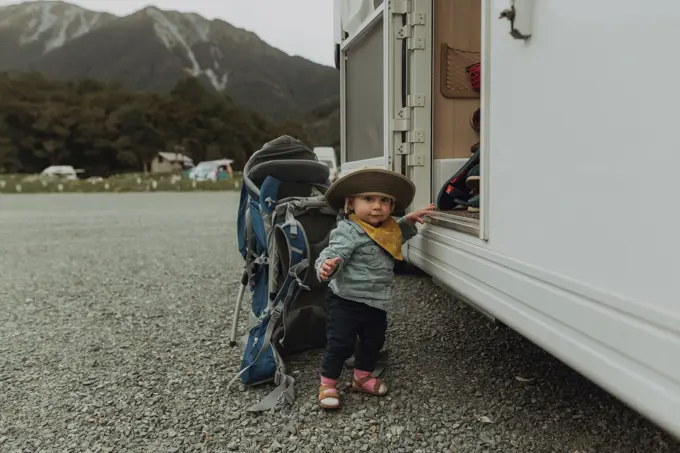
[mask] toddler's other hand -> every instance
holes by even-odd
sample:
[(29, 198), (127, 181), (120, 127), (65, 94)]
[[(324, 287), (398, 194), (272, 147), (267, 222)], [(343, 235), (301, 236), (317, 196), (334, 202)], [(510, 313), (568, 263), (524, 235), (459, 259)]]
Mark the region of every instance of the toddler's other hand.
[(326, 280), (332, 275), (336, 268), (340, 260), (340, 256), (339, 257), (327, 259), (322, 263), (320, 273), (320, 277), (322, 281)]

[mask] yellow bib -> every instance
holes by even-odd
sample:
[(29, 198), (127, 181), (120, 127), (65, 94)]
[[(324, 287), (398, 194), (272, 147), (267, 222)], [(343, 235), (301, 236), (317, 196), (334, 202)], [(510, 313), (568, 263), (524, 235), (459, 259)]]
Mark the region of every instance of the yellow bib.
[(391, 255), (396, 260), (403, 261), (402, 248), (402, 235), (400, 227), (397, 223), (391, 216), (379, 227), (375, 227), (359, 219), (353, 212), (348, 218), (360, 225), (370, 238)]

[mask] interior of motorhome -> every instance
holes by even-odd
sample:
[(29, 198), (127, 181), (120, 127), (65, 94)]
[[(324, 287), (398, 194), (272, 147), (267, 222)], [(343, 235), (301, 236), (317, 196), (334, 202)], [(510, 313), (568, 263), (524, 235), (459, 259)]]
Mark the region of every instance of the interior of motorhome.
[(435, 197), (445, 183), (467, 162), (470, 169), (456, 185), (458, 196), (441, 205), (439, 209), (451, 215), (479, 219), (479, 198), (477, 193), (480, 187), (479, 160), (471, 157), (479, 150), (478, 156), (484, 151), (480, 147), (480, 89), (474, 90), (469, 71), (465, 69), (481, 64), (481, 2), (466, 0), (434, 0), (433, 33), (432, 116), (433, 190)]

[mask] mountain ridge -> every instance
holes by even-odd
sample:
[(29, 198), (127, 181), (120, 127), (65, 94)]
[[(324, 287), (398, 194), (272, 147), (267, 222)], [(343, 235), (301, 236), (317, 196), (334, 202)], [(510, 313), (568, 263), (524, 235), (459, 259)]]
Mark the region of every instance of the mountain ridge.
[(339, 77), (335, 68), (319, 64), (300, 56), (291, 56), (262, 40), (256, 33), (236, 27), (221, 19), (208, 19), (198, 14), (164, 10), (150, 5), (124, 16), (90, 10), (61, 0), (39, 2), (33, 1), (0, 7), (0, 42), (7, 43), (0, 51), (0, 72), (20, 73), (34, 71), (49, 77), (62, 80), (78, 80), (86, 78), (120, 82), (128, 88), (141, 91), (168, 91), (179, 80), (187, 75), (193, 76), (214, 91), (224, 91), (237, 102), (279, 122), (303, 118), (311, 111), (337, 97), (339, 89)]

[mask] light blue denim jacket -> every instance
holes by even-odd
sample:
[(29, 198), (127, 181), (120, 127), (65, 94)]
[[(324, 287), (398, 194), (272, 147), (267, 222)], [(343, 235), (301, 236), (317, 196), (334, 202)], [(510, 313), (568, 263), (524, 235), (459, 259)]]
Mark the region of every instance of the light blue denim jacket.
[[(393, 309), (393, 295), (394, 261), (391, 255), (375, 243), (357, 223), (347, 218), (339, 221), (335, 229), (331, 231), (328, 246), (322, 250), (315, 264), (318, 279), (322, 263), (327, 259), (340, 257), (340, 261), (330, 279), (329, 287), (337, 295), (343, 298), (362, 303), (386, 311)], [(416, 235), (419, 231), (407, 222), (405, 218), (401, 218), (397, 222), (401, 230), (404, 243)]]

